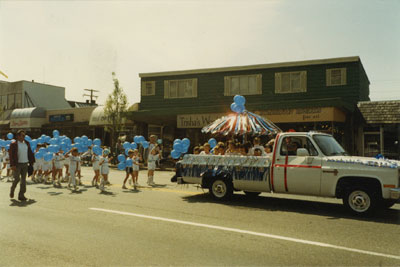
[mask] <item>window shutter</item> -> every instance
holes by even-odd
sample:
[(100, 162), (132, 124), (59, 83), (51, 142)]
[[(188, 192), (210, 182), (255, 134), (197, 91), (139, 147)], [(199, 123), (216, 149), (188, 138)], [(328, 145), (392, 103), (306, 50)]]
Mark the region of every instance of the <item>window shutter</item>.
[(331, 86), (331, 71), (332, 70), (328, 69), (326, 71), (326, 86)]
[(230, 94), (230, 77), (224, 77), (224, 96), (229, 96)]
[(256, 76), (257, 88), (257, 94), (262, 94), (262, 76), (261, 74), (257, 74)]
[(164, 99), (168, 99), (169, 97), (169, 81), (165, 80), (167, 81), (164, 81)]
[(347, 83), (347, 70), (346, 68), (342, 68), (341, 71), (341, 85), (346, 85)]
[(280, 93), (281, 91), (281, 73), (275, 73), (275, 93)]
[(302, 71), (300, 75), (301, 88), (301, 92), (307, 92), (307, 71)]
[(192, 97), (197, 97), (197, 80), (199, 79), (195, 78), (193, 79), (192, 80), (193, 92)]

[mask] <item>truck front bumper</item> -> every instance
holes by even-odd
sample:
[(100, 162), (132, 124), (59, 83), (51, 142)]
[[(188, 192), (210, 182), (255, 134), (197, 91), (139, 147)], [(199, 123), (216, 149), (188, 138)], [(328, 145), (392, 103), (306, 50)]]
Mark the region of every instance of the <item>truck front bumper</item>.
[(394, 188), (390, 189), (390, 198), (393, 199), (400, 199), (400, 188)]

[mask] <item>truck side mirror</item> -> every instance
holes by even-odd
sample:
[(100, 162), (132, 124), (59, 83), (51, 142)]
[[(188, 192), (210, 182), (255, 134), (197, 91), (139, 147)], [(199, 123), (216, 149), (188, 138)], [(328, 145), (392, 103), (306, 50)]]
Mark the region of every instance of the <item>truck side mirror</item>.
[(307, 149), (303, 148), (298, 148), (297, 151), (297, 156), (309, 156), (309, 153)]

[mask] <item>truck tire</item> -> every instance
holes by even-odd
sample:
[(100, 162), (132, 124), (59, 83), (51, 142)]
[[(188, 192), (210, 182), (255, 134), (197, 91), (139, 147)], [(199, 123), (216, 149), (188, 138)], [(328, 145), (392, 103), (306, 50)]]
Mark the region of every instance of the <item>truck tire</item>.
[(228, 199), (232, 196), (233, 192), (233, 187), (232, 182), (226, 179), (220, 178), (216, 178), (215, 180), (211, 182), (209, 189), (210, 194), (216, 199), (220, 200), (224, 200)]
[(247, 196), (251, 198), (253, 198), (258, 196), (262, 193), (260, 192), (256, 192), (244, 191), (244, 192), (246, 195)]
[(343, 203), (346, 208), (353, 213), (358, 215), (369, 214), (373, 213), (376, 209), (378, 205), (378, 199), (374, 191), (369, 188), (359, 187), (354, 187), (348, 190), (344, 193)]

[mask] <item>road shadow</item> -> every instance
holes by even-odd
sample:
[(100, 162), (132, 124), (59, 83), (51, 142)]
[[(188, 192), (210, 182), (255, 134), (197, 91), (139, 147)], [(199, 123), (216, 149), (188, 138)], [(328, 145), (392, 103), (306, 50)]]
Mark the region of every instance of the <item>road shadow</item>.
[(26, 201), (18, 201), (14, 199), (11, 199), (11, 203), (10, 206), (25, 207), (33, 204), (37, 202), (33, 199), (29, 199)]
[(138, 189), (131, 189), (129, 190), (124, 190), (121, 192), (126, 193), (138, 193), (142, 191)]
[(39, 186), (37, 188), (42, 189), (46, 189), (55, 188), (52, 186)]
[(100, 191), (99, 194), (109, 196), (115, 197), (117, 195), (113, 192), (109, 191)]
[(152, 188), (150, 187), (154, 188), (163, 188), (167, 187), (167, 184), (155, 184), (151, 186), (149, 187)]
[(201, 194), (181, 197), (183, 200), (189, 203), (213, 203), (233, 207), (238, 209), (274, 211), (283, 211), (314, 215), (326, 216), (328, 220), (339, 219), (343, 219), (341, 218), (391, 224), (400, 225), (400, 210), (393, 209), (381, 210), (371, 215), (356, 215), (346, 210), (342, 204), (331, 203), (308, 200), (304, 200), (280, 198), (269, 196), (250, 197), (242, 194), (234, 194), (231, 199), (223, 201), (214, 200), (208, 192), (204, 194)]
[(63, 194), (63, 192), (48, 192), (46, 193), (52, 196), (55, 196)]
[(82, 190), (79, 189), (77, 190), (70, 189), (70, 194), (82, 194)]

